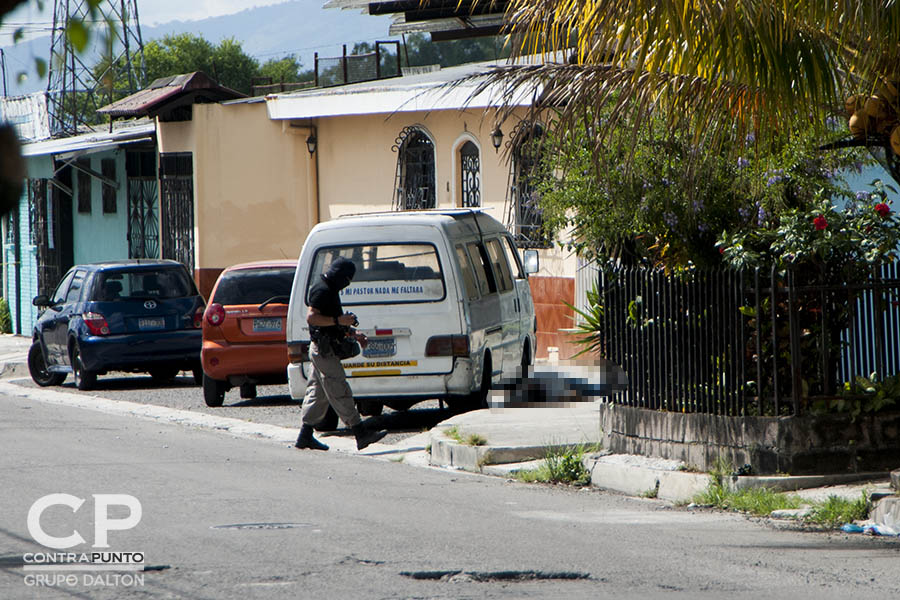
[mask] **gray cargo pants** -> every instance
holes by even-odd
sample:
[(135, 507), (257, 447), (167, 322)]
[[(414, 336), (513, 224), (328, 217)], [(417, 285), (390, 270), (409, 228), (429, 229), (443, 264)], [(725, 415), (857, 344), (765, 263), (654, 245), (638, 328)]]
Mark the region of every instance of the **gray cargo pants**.
[(301, 420), (304, 425), (317, 425), (325, 416), (329, 405), (333, 407), (340, 419), (349, 427), (357, 426), (361, 421), (361, 417), (357, 409), (341, 363), (327, 343), (320, 346), (315, 342), (311, 342), (309, 354), (312, 366), (306, 389), (301, 411)]

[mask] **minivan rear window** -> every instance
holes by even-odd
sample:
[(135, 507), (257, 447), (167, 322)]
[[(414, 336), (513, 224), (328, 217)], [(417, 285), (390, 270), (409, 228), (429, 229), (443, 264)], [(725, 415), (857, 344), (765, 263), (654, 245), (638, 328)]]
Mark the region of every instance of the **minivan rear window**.
[(319, 248), (316, 252), (306, 293), (320, 275), (324, 273), (336, 258), (341, 257), (352, 260), (356, 267), (356, 274), (351, 284), (341, 292), (341, 300), (343, 305), (427, 302), (441, 301), (445, 296), (445, 285), (440, 261), (435, 246), (428, 243), (389, 243), (385, 244), (365, 244)]
[(224, 273), (218, 283), (212, 302), (224, 305), (259, 304), (269, 301), (287, 304), (290, 296), (295, 269), (291, 267), (280, 267), (278, 268), (263, 268), (237, 269)]
[(196, 290), (185, 269), (165, 268), (153, 270), (148, 269), (120, 270), (101, 272), (94, 287), (92, 296), (95, 301), (111, 301), (135, 299), (165, 299), (178, 298), (196, 295)]

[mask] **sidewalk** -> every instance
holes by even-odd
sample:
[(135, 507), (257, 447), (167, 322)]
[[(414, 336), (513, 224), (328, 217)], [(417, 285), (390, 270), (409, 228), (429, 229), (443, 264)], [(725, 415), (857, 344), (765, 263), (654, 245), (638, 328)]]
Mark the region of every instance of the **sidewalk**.
[(24, 377), (28, 377), (29, 373), (27, 367), (27, 358), (31, 343), (31, 338), (12, 334), (0, 334), (0, 378)]
[[(456, 469), (509, 478), (514, 471), (537, 467), (551, 449), (562, 450), (579, 444), (586, 449), (585, 466), (591, 474), (591, 486), (634, 496), (653, 496), (667, 501), (687, 503), (708, 485), (708, 474), (687, 471), (683, 462), (628, 455), (615, 455), (602, 452), (598, 402), (573, 402), (569, 403), (534, 404), (523, 408), (491, 408), (456, 415), (430, 430), (392, 446), (376, 443), (363, 453), (370, 457), (396, 461), (403, 460), (406, 464)], [(807, 477), (734, 477), (734, 487), (770, 487), (782, 490), (800, 490), (799, 495), (812, 499), (823, 499), (831, 495), (857, 500), (864, 490), (875, 491), (876, 504), (870, 516), (876, 522), (900, 531), (900, 470), (893, 474), (893, 492), (887, 474), (838, 475)], [(292, 443), (296, 430), (194, 413), (72, 394), (47, 388), (28, 391), (21, 387), (16, 393), (48, 401), (214, 429), (243, 437), (262, 438), (288, 444)], [(27, 353), (32, 341), (22, 336), (0, 334), (0, 378), (28, 377)], [(351, 439), (329, 437), (325, 440), (337, 451), (356, 452)], [(5, 384), (0, 386), (10, 391), (13, 387)]]

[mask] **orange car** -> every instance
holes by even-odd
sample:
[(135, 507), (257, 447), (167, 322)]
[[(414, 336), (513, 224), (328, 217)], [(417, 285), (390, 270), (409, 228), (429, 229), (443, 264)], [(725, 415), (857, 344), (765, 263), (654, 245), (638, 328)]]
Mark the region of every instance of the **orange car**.
[(241, 398), (256, 398), (256, 384), (270, 384), (285, 383), (288, 360), (285, 338), (285, 320), (296, 264), (296, 260), (276, 260), (241, 264), (230, 267), (221, 273), (210, 296), (211, 300), (203, 314), (201, 360), (203, 371), (202, 386), (205, 403), (209, 406), (222, 406), (226, 391), (239, 385)]

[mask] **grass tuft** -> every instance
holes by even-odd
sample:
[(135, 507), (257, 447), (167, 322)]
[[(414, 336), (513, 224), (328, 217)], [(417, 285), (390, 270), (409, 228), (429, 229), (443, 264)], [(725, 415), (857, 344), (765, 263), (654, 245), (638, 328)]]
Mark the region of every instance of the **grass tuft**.
[(464, 436), (459, 427), (455, 426), (451, 426), (443, 432), (445, 435), (450, 438), (461, 444), (472, 446), (482, 446), (487, 444), (487, 439), (484, 437), (476, 433), (469, 434)]
[(583, 460), (586, 449), (584, 445), (578, 445), (561, 448), (551, 447), (547, 448), (544, 461), (539, 467), (516, 472), (515, 477), (520, 481), (531, 483), (535, 482), (552, 483), (565, 483), (575, 485), (586, 485), (590, 480), (590, 472), (584, 467)]
[(824, 501), (806, 501), (796, 494), (778, 492), (768, 488), (749, 488), (733, 491), (726, 489), (725, 479), (734, 466), (720, 456), (710, 472), (710, 482), (706, 490), (696, 496), (693, 501), (698, 504), (711, 505), (721, 509), (742, 512), (757, 516), (769, 516), (774, 510), (798, 509), (805, 505), (810, 507), (810, 513), (802, 519), (806, 522), (832, 528), (836, 528), (846, 523), (867, 518), (868, 506), (865, 493), (860, 499), (853, 501), (833, 496)]

